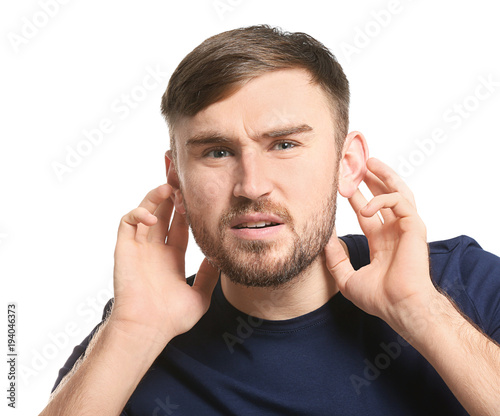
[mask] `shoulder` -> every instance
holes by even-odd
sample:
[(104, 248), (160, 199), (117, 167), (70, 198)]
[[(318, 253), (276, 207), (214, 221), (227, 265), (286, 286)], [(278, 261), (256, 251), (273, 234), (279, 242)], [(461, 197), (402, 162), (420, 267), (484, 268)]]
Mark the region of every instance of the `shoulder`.
[[(433, 271), (438, 272), (454, 268), (463, 272), (468, 275), (472, 272), (496, 272), (500, 270), (500, 258), (497, 256), (482, 249), (476, 240), (467, 236), (463, 235), (454, 238), (431, 242), (428, 245), (431, 264)], [(370, 253), (367, 238), (363, 235), (358, 235), (351, 234), (340, 237), (346, 244), (349, 250), (351, 260), (355, 269), (362, 267), (370, 263)], [(434, 282), (438, 283), (442, 275), (437, 275)]]
[(439, 241), (429, 243), (429, 249), (431, 264), (431, 271), (435, 282), (441, 286), (446, 284), (448, 280), (458, 281), (465, 286), (477, 284), (480, 276), (483, 284), (487, 281), (500, 283), (500, 258), (497, 256), (482, 249), (476, 240), (467, 236), (463, 235), (455, 238)]
[[(433, 282), (453, 299), (462, 312), (472, 320), (487, 334), (498, 341), (500, 337), (500, 258), (493, 254), (482, 249), (478, 242), (470, 237), (463, 235), (451, 239), (429, 242), (430, 269)], [(341, 237), (348, 247), (353, 267), (357, 269), (370, 263), (370, 257), (368, 243), (366, 237), (362, 235), (347, 235)]]
[(474, 239), (467, 236), (460, 236), (452, 239), (434, 242), (429, 244), (430, 254), (431, 274), (434, 282), (450, 296), (457, 304), (460, 309), (468, 316), (487, 334), (496, 340), (500, 340), (500, 257), (484, 250)]

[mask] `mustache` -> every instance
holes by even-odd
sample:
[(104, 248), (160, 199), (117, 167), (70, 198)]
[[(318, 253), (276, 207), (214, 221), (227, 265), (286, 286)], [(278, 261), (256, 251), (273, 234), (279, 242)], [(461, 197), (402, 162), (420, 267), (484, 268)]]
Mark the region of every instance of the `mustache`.
[(255, 213), (271, 214), (279, 216), (284, 223), (286, 223), (293, 228), (293, 219), (287, 208), (283, 205), (269, 200), (260, 200), (256, 201), (248, 200), (239, 201), (239, 202), (224, 212), (221, 216), (219, 224), (219, 228), (221, 231), (229, 226), (236, 216), (237, 217), (243, 215)]

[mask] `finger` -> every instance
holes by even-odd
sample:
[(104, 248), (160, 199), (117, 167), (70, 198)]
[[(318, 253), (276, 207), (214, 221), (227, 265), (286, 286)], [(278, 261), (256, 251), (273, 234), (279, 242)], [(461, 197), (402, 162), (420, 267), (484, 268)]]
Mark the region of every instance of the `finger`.
[(168, 232), (167, 245), (178, 248), (183, 252), (185, 252), (187, 248), (188, 241), (189, 235), (189, 227), (187, 222), (184, 216), (177, 211), (175, 211), (170, 228)]
[(368, 202), (367, 200), (358, 188), (353, 195), (353, 196), (348, 199), (351, 206), (356, 213), (357, 214)]
[(374, 196), (378, 196), (376, 195), (391, 193), (387, 187), (375, 174), (368, 170), (365, 175), (364, 179), (363, 180), (366, 184), (369, 189)]
[[(371, 192), (375, 196), (391, 193), (382, 181), (374, 174), (368, 170), (363, 180), (366, 184)], [(380, 211), (384, 221), (394, 221), (395, 217), (394, 213), (389, 209), (382, 209)]]
[(383, 208), (387, 208), (392, 210), (396, 217), (401, 218), (412, 216), (416, 215), (416, 210), (407, 199), (397, 192), (389, 194), (376, 196), (362, 209), (360, 210), (360, 214), (366, 217), (370, 217), (374, 216), (376, 212)]
[(197, 288), (205, 297), (210, 298), (219, 278), (219, 270), (212, 265), (210, 263), (206, 257), (202, 263), (196, 275), (195, 280), (193, 284), (193, 288)]
[[(147, 209), (150, 213), (154, 214), (159, 205), (165, 200), (170, 197), (173, 192), (173, 190), (171, 186), (167, 184), (163, 184), (152, 190), (146, 195), (139, 205), (139, 207)], [(139, 224), (137, 227), (136, 235), (136, 239), (141, 240), (146, 240), (149, 232), (149, 227)]]
[(139, 207), (144, 207), (153, 214), (160, 204), (166, 199), (170, 197), (173, 192), (173, 188), (168, 184), (163, 184), (148, 192), (144, 198), (139, 205)]
[(360, 214), (361, 210), (366, 206), (368, 202), (359, 189), (357, 189), (353, 196), (349, 198), (349, 202), (351, 206), (357, 215), (358, 221), (365, 235), (375, 232), (380, 229), (383, 225), (381, 219), (377, 216), (372, 216), (368, 217)]
[(165, 244), (168, 233), (170, 222), (172, 216), (173, 206), (173, 202), (169, 197), (159, 205), (154, 214), (158, 219), (157, 223), (149, 229), (148, 237), (148, 241)]
[(375, 158), (370, 158), (367, 162), (367, 166), (369, 170), (375, 174), (384, 184), (388, 188), (389, 193), (398, 192), (402, 195), (407, 199), (409, 203), (416, 207), (415, 200), (413, 194), (410, 189), (397, 173), (391, 168), (387, 165), (379, 160)]
[(146, 209), (142, 207), (138, 207), (128, 213), (121, 219), (118, 231), (118, 239), (124, 238), (129, 239), (134, 239), (136, 235), (138, 225), (143, 224), (147, 227), (154, 225), (157, 221), (157, 218)]
[(340, 291), (343, 292), (346, 285), (347, 281), (354, 271), (347, 254), (344, 248), (336, 235), (332, 235), (332, 237), (324, 249), (327, 268), (334, 279)]

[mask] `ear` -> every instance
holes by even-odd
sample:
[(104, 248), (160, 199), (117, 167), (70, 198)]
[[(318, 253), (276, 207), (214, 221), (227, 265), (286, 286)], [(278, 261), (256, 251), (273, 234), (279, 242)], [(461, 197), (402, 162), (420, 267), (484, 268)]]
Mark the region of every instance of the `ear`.
[(176, 168), (172, 154), (172, 150), (168, 150), (165, 154), (165, 161), (167, 181), (170, 186), (175, 190), (171, 197), (172, 201), (174, 202), (175, 210), (182, 214), (186, 214), (185, 206), (184, 206), (182, 193), (180, 189), (180, 183)]
[(346, 198), (350, 198), (354, 194), (365, 175), (367, 170), (366, 163), (369, 156), (368, 147), (365, 139), (362, 133), (355, 131), (353, 131), (346, 136), (339, 168), (339, 193)]

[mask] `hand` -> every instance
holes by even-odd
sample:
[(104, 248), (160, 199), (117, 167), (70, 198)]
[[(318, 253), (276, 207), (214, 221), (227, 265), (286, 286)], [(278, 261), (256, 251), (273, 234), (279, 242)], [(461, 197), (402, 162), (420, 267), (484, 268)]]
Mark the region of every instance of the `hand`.
[(149, 192), (139, 206), (121, 218), (115, 252), (114, 283), (115, 299), (109, 322), (130, 334), (139, 334), (164, 345), (175, 336), (185, 332), (192, 328), (208, 309), (212, 293), (218, 278), (218, 271), (204, 260), (197, 274), (193, 287), (187, 285), (185, 277), (185, 256), (188, 240), (188, 224), (182, 215), (176, 212), (169, 228), (173, 207), (171, 197), (173, 190), (170, 185), (164, 184)]
[[(327, 267), (334, 278), (342, 294), (365, 312), (382, 318), (392, 326), (397, 326), (398, 317), (413, 301), (421, 301), (436, 293), (430, 278), (426, 229), (416, 210), (413, 194), (399, 176), (389, 167), (377, 159), (372, 158), (367, 161), (368, 170), (364, 180), (374, 197), (369, 203), (358, 189), (349, 201), (357, 216), (361, 227), (368, 240), (370, 251), (370, 264), (356, 271), (352, 267), (335, 234), (325, 249)], [(380, 210), (383, 222), (377, 214)]]

